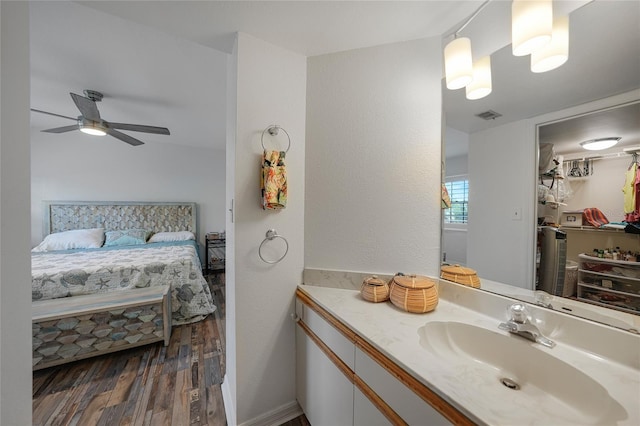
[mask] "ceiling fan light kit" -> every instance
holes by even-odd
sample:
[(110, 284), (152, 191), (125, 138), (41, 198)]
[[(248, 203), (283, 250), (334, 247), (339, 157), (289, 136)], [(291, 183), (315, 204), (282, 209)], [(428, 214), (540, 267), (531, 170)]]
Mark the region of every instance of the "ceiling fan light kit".
[(99, 123), (93, 122), (82, 118), (78, 120), (79, 130), (84, 133), (95, 136), (104, 136), (108, 133), (106, 131)]
[[(531, 71), (537, 73), (549, 71), (558, 67), (568, 60), (569, 40), (568, 16), (553, 18), (553, 0), (513, 0), (511, 7), (512, 51), (514, 56), (520, 56), (531, 55)], [(454, 39), (446, 45), (444, 51), (445, 73), (446, 85), (448, 89), (453, 90), (466, 87), (466, 99), (473, 100), (480, 99), (491, 93), (491, 72), (489, 56), (475, 62), (473, 61), (470, 38), (458, 37), (459, 33), (471, 22), (491, 0), (486, 0), (453, 34)]]
[(121, 123), (115, 123), (106, 121), (101, 118), (96, 102), (100, 102), (103, 98), (103, 94), (93, 90), (83, 90), (86, 97), (78, 95), (74, 93), (70, 93), (72, 99), (81, 113), (80, 117), (75, 118), (31, 108), (32, 111), (45, 114), (78, 121), (75, 125), (66, 126), (43, 130), (43, 132), (52, 133), (63, 133), (76, 130), (79, 130), (84, 133), (95, 136), (102, 136), (109, 135), (133, 146), (141, 145), (145, 143), (118, 130), (123, 130), (166, 135), (170, 135), (169, 128), (144, 125)]

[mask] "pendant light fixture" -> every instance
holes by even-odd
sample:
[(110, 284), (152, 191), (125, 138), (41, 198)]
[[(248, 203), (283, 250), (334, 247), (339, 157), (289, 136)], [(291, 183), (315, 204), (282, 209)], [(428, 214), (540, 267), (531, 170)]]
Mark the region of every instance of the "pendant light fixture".
[(473, 79), (466, 87), (466, 98), (470, 100), (476, 100), (484, 97), (490, 94), (492, 90), (491, 65), (490, 56), (485, 56), (473, 64)]
[(447, 88), (451, 90), (460, 89), (470, 83), (473, 77), (473, 69), (471, 47), (471, 41), (467, 37), (455, 38), (455, 39), (448, 43), (444, 50), (446, 84)]
[(491, 0), (485, 0), (476, 10), (453, 34), (454, 39), (446, 45), (444, 51), (444, 59), (446, 87), (451, 90), (459, 89), (468, 85), (473, 80), (473, 64), (470, 38), (464, 37), (458, 37), (458, 35), (480, 12)]
[(539, 49), (550, 42), (552, 36), (553, 20), (553, 13), (552, 0), (513, 0), (512, 7), (512, 51), (514, 56), (525, 56)]
[(569, 20), (568, 16), (561, 16), (554, 19), (552, 35), (551, 41), (545, 46), (531, 54), (531, 71), (537, 73), (549, 71), (554, 69), (562, 65), (568, 60), (569, 46)]

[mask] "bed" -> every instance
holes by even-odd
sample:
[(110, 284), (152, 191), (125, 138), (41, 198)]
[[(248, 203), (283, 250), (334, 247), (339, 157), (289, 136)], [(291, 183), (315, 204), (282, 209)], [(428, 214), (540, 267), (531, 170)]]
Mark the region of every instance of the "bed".
[[(32, 301), (38, 301), (92, 294), (124, 292), (156, 286), (169, 286), (171, 299), (171, 325), (180, 325), (202, 320), (216, 309), (207, 283), (203, 275), (196, 241), (193, 236), (197, 234), (196, 203), (86, 202), (56, 202), (46, 201), (44, 205), (43, 235), (55, 237), (67, 234), (71, 231), (103, 229), (107, 237), (105, 243), (117, 241), (108, 239), (112, 236), (120, 236), (126, 240), (126, 245), (113, 244), (108, 246), (32, 252)], [(136, 241), (131, 241), (129, 230), (143, 230), (151, 236), (148, 241), (153, 241), (155, 236), (164, 236), (156, 242)]]

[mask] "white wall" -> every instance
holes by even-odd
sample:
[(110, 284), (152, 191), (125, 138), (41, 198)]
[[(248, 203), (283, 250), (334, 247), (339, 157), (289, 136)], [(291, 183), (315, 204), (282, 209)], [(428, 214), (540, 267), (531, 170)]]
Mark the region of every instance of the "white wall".
[(30, 306), (31, 300), (29, 284), (30, 276), (29, 235), (29, 34), (28, 2), (0, 2), (0, 164), (0, 363), (0, 425), (31, 425), (31, 390), (32, 374), (31, 369)]
[(356, 50), (310, 58), (308, 62), (305, 239), (305, 266), (311, 268), (389, 273), (401, 271), (438, 275), (440, 250), (441, 110), (441, 43), (438, 37)]
[(626, 155), (621, 157), (607, 158), (593, 161), (594, 173), (584, 180), (569, 181), (573, 194), (569, 200), (565, 201), (568, 206), (563, 206), (558, 210), (563, 211), (581, 210), (587, 208), (595, 207), (601, 210), (610, 222), (620, 222), (624, 220), (624, 199), (622, 189), (625, 182), (625, 173), (631, 163), (631, 155)]
[[(236, 100), (234, 204), (235, 218), (234, 281), (226, 284), (235, 297), (227, 313), (227, 335), (235, 334), (235, 347), (228, 347), (227, 355), (236, 357), (228, 361), (225, 383), (225, 406), (235, 411), (229, 416), (229, 424), (248, 424), (257, 423), (275, 412), (297, 407), (295, 400), (295, 325), (291, 318), (295, 289), (302, 280), (304, 241), (305, 167), (305, 134), (306, 58), (240, 32), (237, 42), (237, 96)], [(288, 178), (288, 203), (286, 209), (279, 211), (263, 211), (260, 202), (259, 175), (262, 149), (260, 136), (265, 128), (274, 123), (283, 127), (291, 135), (291, 147), (286, 158)], [(288, 255), (279, 263), (270, 265), (261, 261), (258, 255), (258, 249), (268, 229), (275, 229), (289, 241)], [(264, 254), (270, 258), (281, 255), (281, 241), (268, 242)], [(267, 148), (277, 148), (276, 141), (284, 142), (283, 133), (273, 144), (266, 142)]]
[(469, 207), (467, 265), (477, 271), (480, 277), (524, 288), (532, 288), (533, 236), (535, 213), (534, 199), (536, 150), (534, 121), (523, 120), (479, 132), (470, 135), (468, 168), (470, 185), (469, 194)]
[(227, 72), (227, 92), (226, 97), (227, 101), (226, 150), (226, 184), (225, 205), (226, 241), (225, 278), (226, 282), (225, 303), (225, 319), (226, 323), (225, 338), (225, 352), (226, 370), (222, 387), (227, 423), (232, 426), (236, 424), (236, 402), (237, 398), (236, 385), (237, 380), (236, 327), (236, 290), (235, 219), (233, 210), (235, 201), (235, 178), (236, 144), (237, 110), (238, 52), (237, 34), (234, 38), (233, 49), (228, 61)]
[(32, 153), (31, 158), (32, 201), (31, 210), (31, 244), (35, 245), (42, 240), (42, 227), (43, 217), (42, 200), (123, 201), (177, 201), (198, 203), (198, 228), (200, 234), (198, 240), (202, 244), (206, 231), (224, 230), (225, 151), (189, 146), (164, 143), (147, 144), (134, 147), (109, 137), (93, 137), (79, 134), (80, 138), (58, 139), (52, 140), (49, 134), (32, 131), (31, 138)]

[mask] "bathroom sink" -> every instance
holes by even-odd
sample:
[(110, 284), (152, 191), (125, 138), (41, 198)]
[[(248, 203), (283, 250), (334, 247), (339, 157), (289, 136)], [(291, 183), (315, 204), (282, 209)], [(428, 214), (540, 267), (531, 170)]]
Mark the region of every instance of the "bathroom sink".
[(479, 393), (494, 394), (502, 403), (513, 406), (515, 419), (520, 408), (533, 407), (542, 414), (547, 414), (570, 423), (585, 424), (613, 424), (627, 417), (627, 413), (621, 405), (611, 397), (604, 387), (580, 370), (550, 354), (554, 349), (548, 349), (520, 337), (460, 322), (433, 321), (419, 328), (420, 346), (442, 363), (443, 373), (465, 382)]

